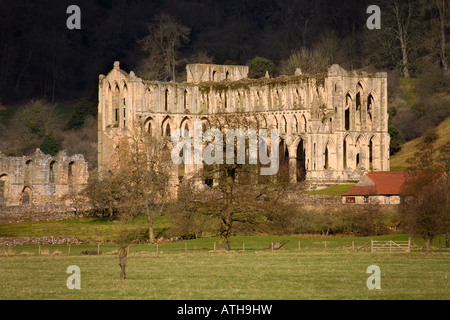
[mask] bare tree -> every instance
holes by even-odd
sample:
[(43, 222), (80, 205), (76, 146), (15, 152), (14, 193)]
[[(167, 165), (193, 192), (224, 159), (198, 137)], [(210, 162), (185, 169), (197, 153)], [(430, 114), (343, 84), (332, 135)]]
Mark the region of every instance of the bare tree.
[(413, 9), (414, 3), (411, 1), (396, 0), (391, 2), (391, 9), (393, 14), (394, 20), (393, 32), (400, 45), (401, 55), (401, 70), (403, 78), (410, 78), (409, 63), (409, 58), (408, 58), (411, 35), (411, 26), (413, 22)]
[(85, 193), (90, 199), (95, 208), (107, 211), (111, 220), (115, 213), (124, 224), (121, 233), (118, 238), (119, 250), (119, 263), (121, 267), (121, 278), (125, 279), (125, 273), (127, 253), (126, 247), (138, 236), (139, 230), (130, 229), (127, 223), (140, 216), (147, 217), (149, 240), (151, 242), (155, 241), (154, 222), (155, 218), (163, 213), (172, 199), (173, 194), (170, 183), (170, 157), (162, 150), (164, 143), (161, 139), (143, 131), (142, 125), (136, 124), (128, 137), (120, 140), (118, 151), (114, 154), (110, 168), (103, 176), (101, 180), (92, 182), (87, 188)]
[(164, 142), (161, 138), (144, 131), (142, 127), (136, 126), (134, 133), (129, 141), (129, 144), (122, 148), (120, 163), (121, 168), (120, 170), (123, 177), (122, 183), (126, 185), (127, 191), (127, 197), (122, 202), (127, 209), (129, 215), (133, 217), (140, 216), (146, 216), (148, 222), (149, 242), (155, 241), (154, 227), (153, 226), (155, 217), (160, 216), (166, 208), (173, 196), (172, 188), (169, 183), (170, 179), (171, 160), (168, 154), (163, 151)]
[(297, 68), (300, 68), (302, 72), (309, 73), (314, 73), (325, 72), (329, 64), (329, 60), (327, 56), (319, 54), (324, 52), (321, 52), (317, 49), (307, 49), (303, 48), (303, 49), (294, 52), (286, 59), (281, 61), (280, 66), (280, 74), (289, 75), (293, 75)]
[[(283, 193), (283, 189), (288, 187), (288, 176), (281, 174), (274, 176), (260, 176), (260, 161), (252, 165), (249, 160), (251, 152), (249, 147), (250, 143), (249, 139), (239, 145), (238, 139), (235, 139), (228, 129), (238, 129), (247, 130), (251, 128), (259, 128), (257, 116), (234, 114), (217, 114), (209, 118), (211, 127), (219, 131), (226, 142), (221, 147), (223, 151), (222, 155), (223, 159), (222, 163), (215, 163), (205, 166), (204, 170), (189, 181), (197, 181), (206, 177), (213, 179), (209, 187), (199, 188), (193, 188), (188, 180), (180, 189), (178, 210), (187, 215), (191, 212), (195, 212), (194, 218), (200, 219), (199, 215), (208, 216), (218, 223), (214, 230), (219, 234), (219, 248), (225, 250), (231, 250), (231, 236), (235, 229), (236, 224), (242, 224), (249, 226), (267, 216), (275, 207), (270, 205), (277, 202)], [(237, 161), (239, 150), (245, 144), (246, 154), (245, 162)], [(229, 161), (232, 155), (235, 161)]]
[[(410, 233), (422, 236), (425, 241), (427, 251), (430, 251), (432, 240), (438, 235), (445, 235), (447, 239), (450, 232), (450, 180), (447, 175), (443, 172), (444, 167), (440, 165), (439, 158), (433, 144), (433, 139), (425, 139), (419, 151), (415, 153), (414, 157), (409, 159), (411, 175), (405, 183), (402, 189), (402, 195), (405, 200), (400, 207), (401, 219), (404, 224), (406, 230)], [(445, 155), (445, 149), (440, 155)]]
[(180, 63), (179, 50), (184, 44), (188, 42), (189, 38), (190, 29), (176, 21), (174, 18), (166, 14), (157, 15), (152, 24), (148, 24), (149, 35), (144, 38), (140, 41), (142, 48), (148, 55), (141, 64), (142, 74), (147, 78), (161, 80), (170, 80), (175, 81), (176, 75), (176, 68)]
[(447, 0), (435, 0), (435, 4), (438, 10), (439, 16), (439, 35), (440, 43), (439, 50), (440, 48), (439, 54), (440, 64), (443, 71), (444, 75), (449, 75), (449, 70), (447, 58), (446, 53), (446, 34), (445, 36), (446, 23), (448, 23), (447, 10), (449, 5)]

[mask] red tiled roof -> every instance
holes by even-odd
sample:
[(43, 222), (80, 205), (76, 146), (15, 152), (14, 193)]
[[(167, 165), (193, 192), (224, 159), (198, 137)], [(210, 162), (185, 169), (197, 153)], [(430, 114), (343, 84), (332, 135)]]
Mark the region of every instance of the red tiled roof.
[(408, 174), (408, 173), (404, 171), (392, 172), (385, 171), (381, 172), (369, 172), (366, 176), (374, 183), (358, 183), (353, 187), (341, 195), (345, 196), (384, 195), (396, 195), (400, 194), (402, 186), (404, 183)]

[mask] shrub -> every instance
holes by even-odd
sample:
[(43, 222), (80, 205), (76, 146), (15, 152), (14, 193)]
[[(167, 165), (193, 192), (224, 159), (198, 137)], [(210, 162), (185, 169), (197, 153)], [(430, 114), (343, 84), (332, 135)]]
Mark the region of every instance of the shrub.
[(267, 70), (271, 75), (274, 70), (274, 66), (273, 62), (265, 58), (260, 57), (256, 57), (250, 62), (249, 71), (249, 78), (259, 78), (265, 76), (266, 72)]
[(40, 147), (41, 151), (52, 156), (56, 155), (60, 149), (59, 145), (54, 136), (53, 137), (53, 132), (51, 132), (44, 136), (44, 137), (39, 147)]
[(74, 112), (69, 120), (66, 124), (64, 128), (65, 130), (78, 129), (80, 128), (84, 125), (86, 117), (91, 116), (96, 116), (97, 114), (97, 109), (95, 105), (91, 102), (84, 98), (78, 102)]

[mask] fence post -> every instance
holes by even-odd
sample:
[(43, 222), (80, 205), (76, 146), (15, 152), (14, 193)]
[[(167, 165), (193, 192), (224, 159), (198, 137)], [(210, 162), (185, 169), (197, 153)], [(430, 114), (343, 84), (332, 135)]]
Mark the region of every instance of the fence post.
[(300, 252), (301, 249), (300, 240), (298, 243), (298, 249)]
[(354, 245), (354, 241), (352, 241), (352, 250), (354, 251), (355, 250)]
[(38, 254), (40, 257), (41, 253), (41, 247), (39, 244), (38, 250)]
[(271, 242), (271, 251), (273, 252), (274, 247), (273, 246), (273, 242)]
[(68, 254), (70, 257), (71, 246), (69, 242), (68, 247)]
[(370, 251), (373, 252), (373, 240), (370, 240)]
[(328, 242), (324, 241), (324, 248), (326, 251), (327, 247), (327, 243)]
[(243, 253), (245, 253), (245, 243), (243, 243)]
[(216, 251), (216, 242), (214, 242), (214, 251)]
[(100, 253), (100, 243), (98, 243), (97, 251), (97, 255), (101, 254)]

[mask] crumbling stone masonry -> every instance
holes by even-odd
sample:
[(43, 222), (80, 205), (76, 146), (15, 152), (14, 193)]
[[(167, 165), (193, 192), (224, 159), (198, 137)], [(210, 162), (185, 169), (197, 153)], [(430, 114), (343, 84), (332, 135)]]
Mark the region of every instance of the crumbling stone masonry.
[(44, 154), (40, 149), (36, 149), (35, 153), (30, 156), (14, 157), (7, 157), (0, 152), (0, 206), (26, 206), (48, 204), (60, 204), (71, 205), (73, 197), (81, 191), (86, 185), (88, 181), (88, 166), (83, 156), (78, 154), (69, 157), (65, 152), (60, 152), (54, 157)]
[[(294, 75), (271, 78), (267, 75), (259, 79), (247, 79), (248, 66), (190, 64), (186, 66), (187, 82), (171, 82), (149, 81), (137, 77), (133, 71), (128, 73), (120, 69), (119, 62), (114, 62), (114, 68), (108, 74), (99, 76), (98, 137), (98, 160), (100, 173), (104, 170), (114, 169), (111, 160), (121, 138), (130, 137), (138, 121), (149, 133), (167, 138), (165, 144), (171, 151), (170, 133), (177, 128), (188, 129), (192, 138), (194, 120), (199, 120), (208, 128), (210, 116), (217, 114), (227, 113), (258, 118), (260, 128), (277, 128), (280, 133), (280, 164), (287, 164), (291, 183), (306, 181), (317, 185), (356, 182), (368, 171), (389, 171), (389, 144), (387, 102), (387, 74), (382, 72), (372, 74), (358, 71), (346, 71), (338, 65), (333, 65), (324, 74), (304, 75), (298, 68)], [(186, 176), (199, 171), (201, 165), (186, 165), (183, 171)], [(182, 177), (178, 177), (175, 182), (182, 181)]]

